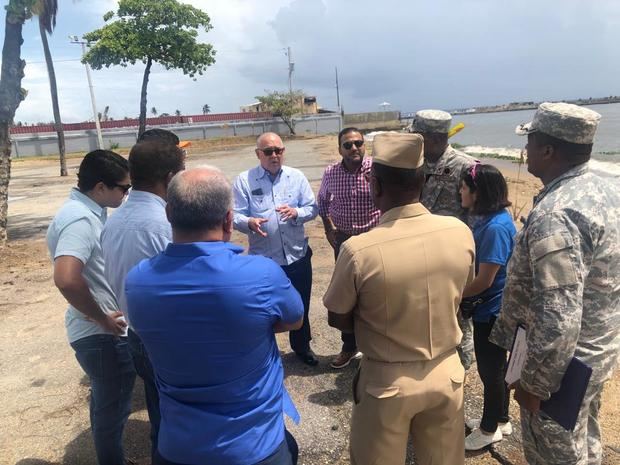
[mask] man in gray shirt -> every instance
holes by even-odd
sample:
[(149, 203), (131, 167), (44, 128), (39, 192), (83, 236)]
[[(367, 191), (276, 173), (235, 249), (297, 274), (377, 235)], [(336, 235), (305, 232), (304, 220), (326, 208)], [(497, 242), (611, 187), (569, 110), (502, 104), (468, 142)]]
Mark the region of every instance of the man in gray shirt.
[[(137, 144), (132, 148), (129, 157), (130, 178), (133, 187), (126, 202), (112, 215), (103, 228), (101, 236), (101, 244), (105, 261), (105, 275), (120, 305), (120, 309), (126, 314), (125, 279), (129, 271), (141, 260), (152, 257), (163, 251), (172, 240), (172, 231), (166, 215), (166, 207), (167, 187), (174, 174), (184, 169), (184, 154), (182, 149), (164, 140), (151, 140)], [(159, 398), (152, 366), (147, 353), (140, 339), (132, 329), (131, 323), (129, 320), (128, 342), (135, 369), (144, 382), (145, 396), (151, 428), (151, 451), (154, 458), (157, 448), (160, 419)]]
[(131, 394), (135, 379), (135, 374), (125, 335), (126, 324), (114, 294), (104, 275), (104, 262), (99, 239), (102, 229), (107, 217), (106, 207), (118, 207), (130, 188), (127, 160), (112, 151), (96, 150), (86, 155), (80, 165), (78, 176), (78, 186), (71, 191), (69, 198), (57, 213), (48, 229), (47, 236), (48, 249), (54, 261), (53, 281), (69, 304), (65, 319), (69, 342), (74, 350), (79, 363), (90, 379), (91, 388), (90, 411), (91, 425), (98, 465), (119, 465), (126, 464), (122, 446), (122, 433), (130, 411)]

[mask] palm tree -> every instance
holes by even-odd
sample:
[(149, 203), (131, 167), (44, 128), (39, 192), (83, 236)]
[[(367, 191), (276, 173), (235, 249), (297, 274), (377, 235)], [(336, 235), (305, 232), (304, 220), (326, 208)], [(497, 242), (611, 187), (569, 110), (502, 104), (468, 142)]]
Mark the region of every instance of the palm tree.
[(178, 109), (176, 110), (175, 111), (175, 115), (178, 117), (180, 117), (182, 114), (180, 110)]
[(54, 118), (54, 122), (58, 138), (60, 169), (60, 176), (68, 176), (66, 164), (64, 130), (62, 124), (59, 107), (57, 86), (54, 66), (49, 47), (47, 35), (52, 33), (56, 23), (56, 19), (58, 8), (58, 4), (57, 0), (37, 0), (32, 9), (33, 13), (38, 15), (39, 21), (39, 29), (41, 37), (50, 84), (50, 88)]
[(202, 108), (202, 111), (204, 115), (206, 115), (211, 112), (210, 106), (208, 104), (204, 104)]
[[(23, 27), (26, 20), (32, 17), (34, 10), (29, 3), (18, 0), (10, 0), (4, 9), (6, 13), (4, 42), (2, 50), (2, 60), (0, 76), (0, 207), (0, 248), (6, 244), (7, 237), (8, 189), (10, 180), (11, 156), (11, 148), (10, 128), (17, 109), (26, 96), (26, 92), (20, 87), (24, 74), (25, 61), (21, 57), (21, 46), (23, 42)], [(46, 9), (45, 14), (49, 15), (51, 9)]]
[(153, 116), (157, 116), (157, 112), (158, 114), (156, 107), (152, 107), (151, 110), (151, 114), (152, 112)]

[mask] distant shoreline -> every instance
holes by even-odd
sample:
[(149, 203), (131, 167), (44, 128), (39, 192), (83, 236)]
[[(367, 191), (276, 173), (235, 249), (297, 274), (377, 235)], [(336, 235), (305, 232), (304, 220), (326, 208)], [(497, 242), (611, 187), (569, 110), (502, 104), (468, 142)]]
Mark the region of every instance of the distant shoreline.
[[(482, 113), (489, 113), (513, 111), (531, 110), (536, 109), (541, 102), (535, 102), (514, 102), (506, 104), (491, 106), (486, 106), (467, 108), (454, 109), (448, 111), (453, 115), (464, 115)], [(565, 100), (559, 100), (562, 102), (585, 106), (591, 105), (606, 104), (620, 103), (620, 96), (609, 96), (611, 97)]]

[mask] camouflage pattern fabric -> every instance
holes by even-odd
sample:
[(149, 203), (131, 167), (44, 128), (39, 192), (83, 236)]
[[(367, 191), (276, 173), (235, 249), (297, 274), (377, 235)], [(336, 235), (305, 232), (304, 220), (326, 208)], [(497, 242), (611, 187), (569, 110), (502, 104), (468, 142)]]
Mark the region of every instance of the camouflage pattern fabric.
[(434, 110), (430, 109), (428, 110), (422, 110), (417, 112), (413, 121), (409, 129), (409, 132), (429, 133), (437, 133), (448, 134), (452, 120), (452, 116), (447, 112), (439, 110)]
[(446, 150), (436, 162), (432, 163), (426, 160), (423, 167), (425, 174), (426, 180), (421, 197), (421, 203), (434, 214), (449, 216), (453, 216), (465, 221), (467, 216), (466, 210), (461, 207), (460, 194), (459, 194), (461, 174), (477, 162), (474, 158), (449, 146)]
[(524, 449), (531, 464), (600, 464), (600, 441), (596, 417), (602, 384), (609, 379), (620, 358), (620, 186), (591, 173), (586, 162), (570, 170), (549, 183), (534, 200), (534, 206), (523, 229), (517, 235), (515, 248), (508, 266), (501, 313), (493, 328), (490, 341), (509, 350), (518, 324), (526, 327), (528, 351), (520, 382), (524, 389), (544, 400), (557, 391), (570, 360), (574, 355), (593, 369), (586, 398), (574, 432), (565, 431), (545, 418), (544, 414), (532, 415), (522, 409)]
[(600, 114), (592, 110), (572, 104), (562, 103), (552, 103), (546, 102), (539, 105), (532, 122), (520, 125), (516, 128), (517, 135), (525, 135), (539, 131), (554, 137), (558, 139), (577, 144), (592, 144), (601, 116)]
[[(476, 163), (476, 159), (449, 146), (436, 163), (431, 163), (426, 159), (423, 167), (425, 174), (426, 180), (421, 197), (421, 203), (434, 214), (456, 217), (467, 223), (467, 211), (461, 207), (459, 190), (460, 186), (460, 180), (462, 173)], [(471, 319), (462, 319), (459, 312), (459, 325), (463, 334), (462, 342), (457, 349), (462, 363), (466, 370), (470, 368), (474, 360), (473, 327)]]

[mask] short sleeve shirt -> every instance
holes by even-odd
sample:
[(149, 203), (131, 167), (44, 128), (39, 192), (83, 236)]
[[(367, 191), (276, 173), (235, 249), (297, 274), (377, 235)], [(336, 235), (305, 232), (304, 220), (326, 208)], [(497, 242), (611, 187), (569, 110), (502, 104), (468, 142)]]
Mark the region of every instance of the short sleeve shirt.
[(489, 322), (492, 317), (498, 315), (501, 307), (502, 295), (506, 278), (506, 267), (512, 254), (516, 229), (509, 213), (505, 209), (493, 214), (475, 217), (473, 221), (473, 233), (476, 246), (476, 273), (478, 273), (480, 264), (484, 263), (501, 265), (491, 286), (482, 293), (474, 298), (480, 298), (484, 301), (476, 306), (473, 317), (473, 321), (484, 322)]
[(284, 439), (283, 411), (290, 401), (283, 387), (283, 369), (273, 330), (276, 322), (293, 323), (303, 317), (303, 303), (279, 265), (266, 257), (241, 255), (243, 248), (224, 242), (201, 242), (183, 244), (169, 244), (165, 251), (151, 259), (142, 261), (128, 273), (125, 287), (129, 314), (134, 329), (145, 345), (157, 377), (162, 420), (159, 435), (159, 452), (170, 461), (188, 464), (254, 464), (271, 455)]
[[(82, 274), (94, 299), (103, 311), (110, 313), (116, 311), (119, 307), (114, 294), (105, 277), (104, 271), (105, 265), (100, 243), (100, 237), (103, 225), (107, 217), (106, 209), (101, 207), (90, 198), (74, 188), (71, 192), (69, 198), (55, 216), (47, 231), (47, 242), (50, 255), (53, 260), (63, 256), (71, 256), (81, 261), (84, 265)], [(71, 305), (69, 305), (65, 317), (65, 325), (70, 343), (85, 337), (100, 334), (111, 334)]]

